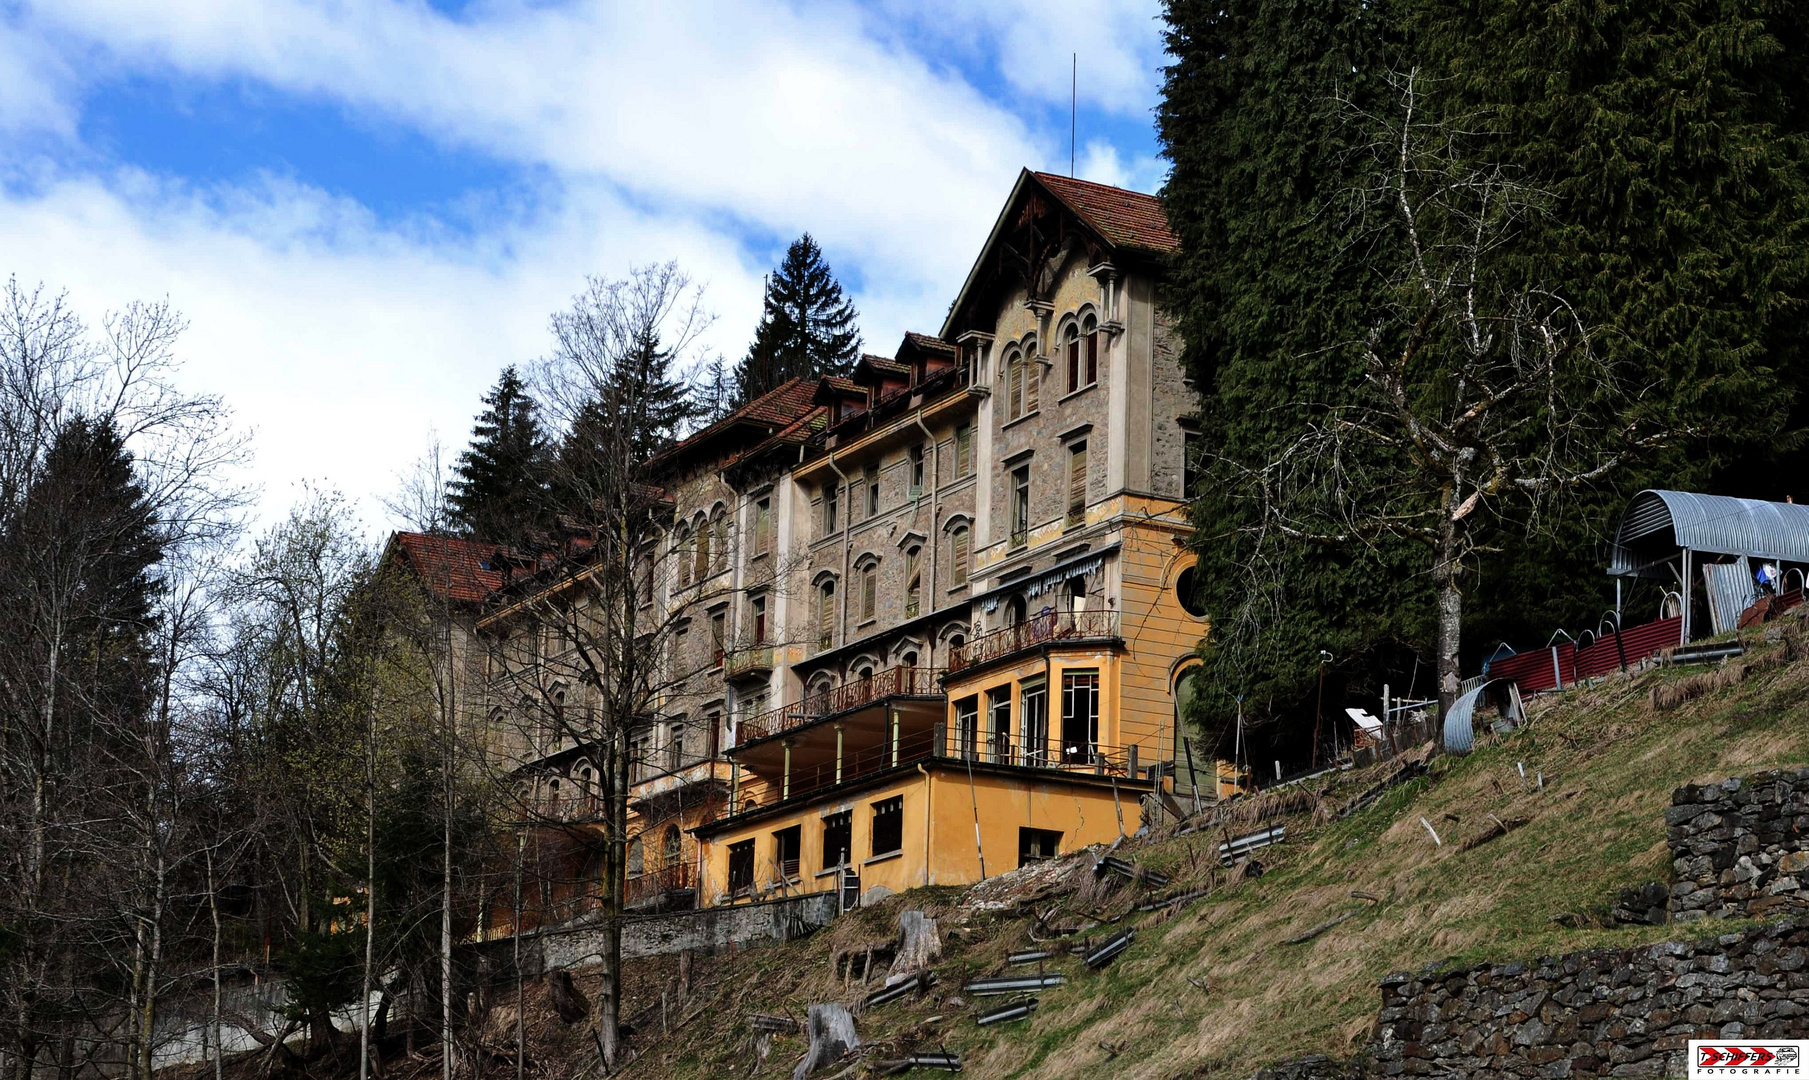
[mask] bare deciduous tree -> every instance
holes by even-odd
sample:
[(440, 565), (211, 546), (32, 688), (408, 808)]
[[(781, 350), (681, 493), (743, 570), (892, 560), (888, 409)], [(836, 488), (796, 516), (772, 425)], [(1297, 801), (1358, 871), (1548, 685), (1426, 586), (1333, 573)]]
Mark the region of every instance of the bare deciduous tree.
[(1221, 462), (1262, 510), (1247, 528), (1257, 541), (1247, 616), (1261, 620), (1263, 607), (1280, 602), (1275, 553), (1290, 544), (1360, 545), (1392, 535), (1423, 547), (1437, 600), (1437, 673), (1440, 701), (1447, 708), (1458, 692), (1463, 599), (1475, 556), (1503, 542), (1496, 532), (1516, 500), (1536, 518), (1556, 496), (1608, 478), (1632, 454), (1666, 441), (1673, 433), (1640, 430), (1620, 417), (1630, 392), (1593, 348), (1587, 317), (1512, 262), (1520, 223), (1545, 211), (1547, 196), (1508, 167), (1487, 161), (1488, 136), (1469, 118), (1442, 115), (1429, 80), (1416, 70), (1392, 77), (1390, 108), (1380, 115), (1341, 103), (1368, 183), (1349, 193), (1348, 206), (1372, 271), (1386, 276), (1388, 303), (1373, 314), (1362, 339), (1329, 346), (1355, 362), (1362, 378), (1350, 400), (1311, 408), (1314, 420), (1275, 455), (1256, 463)]

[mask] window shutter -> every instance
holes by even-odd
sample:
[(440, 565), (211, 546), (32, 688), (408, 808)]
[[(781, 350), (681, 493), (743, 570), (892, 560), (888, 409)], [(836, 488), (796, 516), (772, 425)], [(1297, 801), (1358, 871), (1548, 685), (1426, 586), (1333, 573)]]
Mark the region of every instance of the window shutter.
[(1086, 381), (1088, 385), (1096, 383), (1098, 379), (1098, 333), (1096, 329), (1086, 335)]
[(968, 559), (969, 533), (967, 527), (959, 527), (953, 531), (951, 544), (952, 550), (951, 554), (953, 581), (955, 585), (965, 584), (968, 577)]
[(861, 608), (863, 620), (871, 619), (875, 616), (876, 600), (877, 576), (874, 568), (870, 567), (863, 572), (862, 589), (862, 604)]
[(1042, 364), (1034, 358), (1027, 358), (1023, 365), (1025, 374), (1024, 415), (1037, 411), (1039, 404), (1040, 376)]
[(834, 587), (832, 583), (826, 583), (819, 591), (819, 649), (827, 649), (833, 645), (834, 635)]
[(1084, 385), (1081, 381), (1080, 352), (1080, 343), (1078, 335), (1071, 329), (1067, 344), (1067, 362), (1068, 390), (1072, 391), (1080, 389)]
[(1072, 523), (1083, 519), (1087, 500), (1087, 444), (1081, 443), (1072, 448), (1070, 463), (1070, 483), (1068, 517)]
[(1007, 377), (1007, 420), (1015, 420), (1022, 414), (1023, 394), (1023, 361), (1021, 357), (1014, 356), (1009, 362)]
[(972, 470), (972, 428), (964, 426), (957, 431), (956, 440), (956, 466), (955, 470), (957, 478), (966, 477)]

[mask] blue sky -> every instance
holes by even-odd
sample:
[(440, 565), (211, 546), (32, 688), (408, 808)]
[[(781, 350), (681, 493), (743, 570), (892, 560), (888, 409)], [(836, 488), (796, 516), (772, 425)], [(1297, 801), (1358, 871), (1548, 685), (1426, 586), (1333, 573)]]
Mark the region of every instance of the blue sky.
[(63, 289), (91, 318), (133, 299), (166, 297), (192, 321), (183, 348), (190, 388), (224, 395), (256, 440), (250, 480), (262, 486), (267, 508), (285, 506), (303, 480), (338, 488), (372, 506), (437, 434), (451, 452), (463, 444), (478, 397), (506, 363), (529, 363), (547, 349), (546, 319), (593, 275), (620, 277), (633, 265), (675, 259), (701, 284), (717, 320), (702, 344), (731, 359), (742, 351), (759, 309), (760, 278), (793, 236), (810, 230), (856, 299), (870, 348), (889, 352), (905, 329), (934, 330), (1020, 166), (1067, 172), (1070, 53), (1079, 52), (1079, 175), (1151, 191), (1162, 181), (1152, 121), (1163, 59), (1156, 3), (900, 0), (743, 4), (688, 0), (643, 5), (586, 0), (0, 0), (0, 271)]

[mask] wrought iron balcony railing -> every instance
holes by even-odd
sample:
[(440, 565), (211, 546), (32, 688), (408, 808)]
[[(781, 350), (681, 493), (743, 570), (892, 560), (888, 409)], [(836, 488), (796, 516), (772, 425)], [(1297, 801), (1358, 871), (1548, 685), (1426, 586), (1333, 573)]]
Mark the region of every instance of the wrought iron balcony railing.
[[(1030, 768), (1072, 775), (1113, 776), (1125, 779), (1148, 779), (1149, 766), (1161, 763), (1142, 757), (1142, 747), (1111, 746), (1081, 739), (1067, 746), (1057, 733), (1033, 733), (1029, 738), (952, 728), (939, 723), (931, 730), (900, 737), (896, 746), (887, 743), (848, 753), (841, 760), (792, 770), (778, 783), (769, 783), (769, 796), (784, 805), (807, 800), (832, 789), (887, 771), (938, 759)], [(722, 806), (706, 819), (713, 821), (769, 807), (766, 803), (749, 806), (745, 800), (741, 807)]]
[(984, 634), (951, 649), (947, 671), (952, 673), (1023, 650), (1058, 642), (1109, 641), (1120, 638), (1119, 613), (1115, 610), (1074, 612), (1051, 611), (1028, 617), (1020, 623)]
[(802, 701), (773, 709), (742, 720), (737, 727), (736, 744), (741, 745), (802, 726), (818, 718), (843, 712), (894, 696), (915, 696), (934, 697), (942, 695), (940, 681), (943, 671), (938, 668), (900, 665), (877, 672), (868, 678), (857, 679), (822, 693), (807, 695)]
[(696, 867), (688, 862), (676, 862), (627, 878), (623, 900), (626, 905), (634, 905), (651, 901), (679, 892), (696, 888)]

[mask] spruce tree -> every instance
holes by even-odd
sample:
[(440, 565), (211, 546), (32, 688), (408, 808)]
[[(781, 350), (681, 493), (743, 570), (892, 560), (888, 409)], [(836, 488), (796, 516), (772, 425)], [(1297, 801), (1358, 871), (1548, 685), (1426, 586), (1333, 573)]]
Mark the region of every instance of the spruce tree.
[[(1528, 220), (1501, 257), (1575, 306), (1630, 395), (1641, 429), (1693, 432), (1597, 491), (1580, 493), (1538, 519), (1520, 512), (1499, 523), (1500, 551), (1481, 555), (1465, 623), (1469, 669), (1498, 640), (1543, 641), (1556, 626), (1593, 627), (1614, 594), (1602, 571), (1606, 539), (1627, 493), (1646, 485), (1776, 497), (1777, 453), (1798, 445), (1806, 414), (1800, 320), (1792, 316), (1809, 280), (1804, 143), (1809, 97), (1801, 55), (1809, 19), (1799, 6), (1756, 0), (1717, 5), (1681, 0), (1578, 9), (1554, 3), (1319, 0), (1281, 6), (1256, 0), (1168, 0), (1170, 66), (1158, 123), (1173, 168), (1163, 199), (1183, 248), (1169, 281), (1219, 478), (1199, 507), (1203, 597), (1215, 621), (1201, 700), (1216, 719), (1230, 716), (1235, 693), (1250, 694), (1245, 716), (1309, 700), (1318, 648), (1346, 657), (1404, 649), (1394, 688), (1407, 680), (1412, 652), (1426, 645), (1428, 599), (1414, 553), (1383, 545), (1317, 550), (1255, 541), (1233, 481), (1300, 431), (1314, 408), (1335, 409), (1360, 388), (1348, 345), (1363, 340), (1393, 259), (1339, 202), (1363, 182), (1353, 171), (1352, 114), (1376, 111), (1381, 77), (1418, 69), (1444, 116), (1465, 116), (1514, 178), (1551, 194), (1549, 212)], [(1239, 569), (1261, 559), (1286, 586), (1284, 603), (1260, 612), (1244, 606)]]
[(815, 378), (847, 374), (860, 355), (861, 339), (856, 326), (857, 312), (824, 260), (818, 245), (807, 232), (789, 246), (783, 261), (766, 280), (763, 313), (748, 353), (737, 368), (735, 403), (741, 406), (795, 377)]
[(546, 476), (549, 448), (535, 404), (514, 366), (506, 367), (494, 388), (482, 398), (485, 408), (474, 425), (470, 444), (457, 459), (448, 497), (453, 523), (469, 537), (499, 543), (518, 543), (543, 523), (546, 503)]

